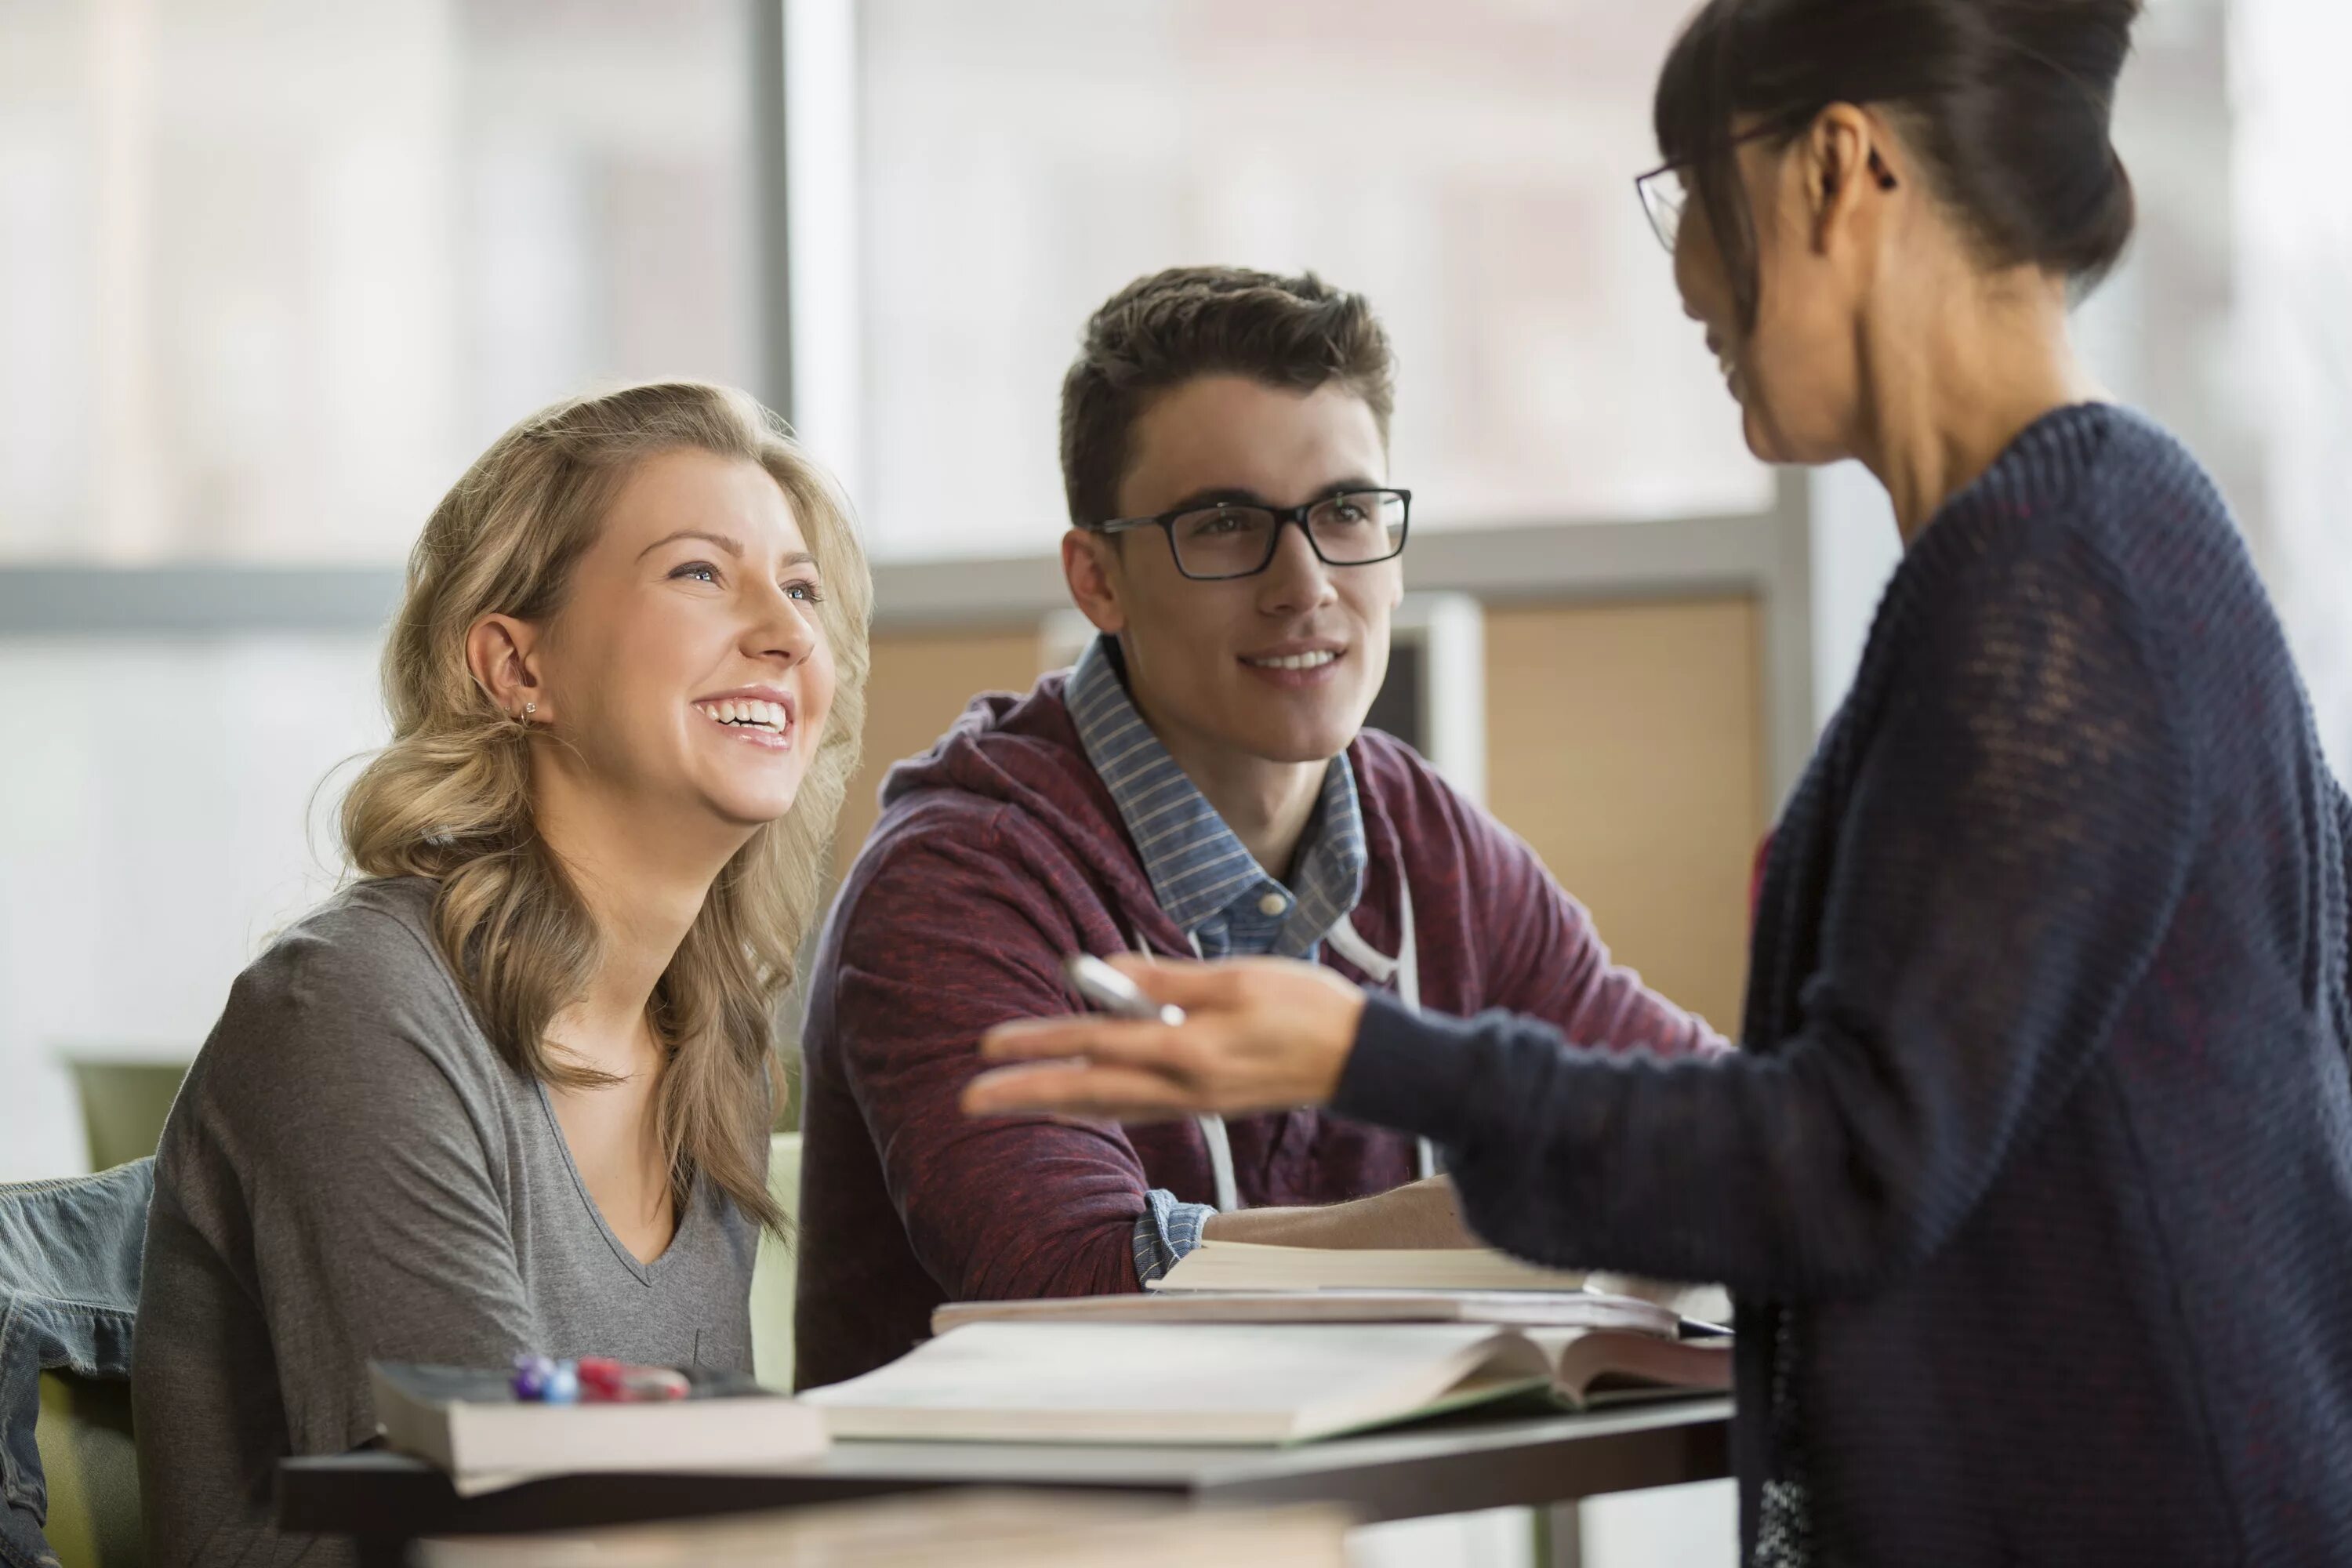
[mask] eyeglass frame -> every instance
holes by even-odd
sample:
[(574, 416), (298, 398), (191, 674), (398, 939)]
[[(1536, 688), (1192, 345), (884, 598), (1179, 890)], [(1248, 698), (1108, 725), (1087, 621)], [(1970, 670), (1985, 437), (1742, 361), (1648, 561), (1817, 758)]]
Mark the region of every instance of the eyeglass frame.
[[(1379, 564), (1402, 557), (1409, 539), (1412, 490), (1391, 487), (1350, 487), (1291, 508), (1279, 508), (1250, 500), (1198, 501), (1157, 515), (1114, 520), (1081, 525), (1082, 531), (1109, 536), (1158, 525), (1169, 540), (1171, 560), (1181, 576), (1192, 582), (1224, 582), (1244, 580), (1268, 572), (1279, 552), (1284, 528), (1296, 523), (1318, 561), (1328, 567), (1341, 568)], [(1206, 575), (1187, 569), (1173, 533), (1174, 523), (1183, 517), (1225, 509), (1244, 510), (1270, 514), (1276, 522), (1262, 563), (1248, 572)], [(1385, 554), (1360, 561), (1333, 561), (1324, 553), (1307, 524), (1307, 517), (1317, 509), (1348, 495), (1394, 496), (1402, 503), (1395, 548)]]
[[(1654, 236), (1670, 255), (1676, 253), (1685, 201), (1674, 204), (1675, 233), (1670, 237), (1661, 226), (1657, 214), (1657, 201), (1652, 195), (1653, 187), (1665, 177), (1696, 166), (1696, 158), (1670, 161), (1634, 178), (1635, 192)], [(1719, 151), (1730, 153), (1751, 142), (1766, 140), (1776, 135), (1793, 135), (1813, 117), (1810, 115), (1789, 122), (1769, 122), (1729, 139)], [(1899, 187), (1899, 181), (1886, 166), (1876, 148), (1872, 149), (1867, 166), (1881, 189), (1890, 192)]]

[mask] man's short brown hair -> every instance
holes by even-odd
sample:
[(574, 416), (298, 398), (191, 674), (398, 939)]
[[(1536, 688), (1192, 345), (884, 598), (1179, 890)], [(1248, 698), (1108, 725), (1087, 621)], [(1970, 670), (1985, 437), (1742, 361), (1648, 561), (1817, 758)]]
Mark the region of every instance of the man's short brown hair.
[(1094, 312), (1063, 385), (1060, 430), (1061, 459), (1071, 521), (1077, 526), (1113, 520), (1119, 485), (1132, 459), (1130, 436), (1134, 424), (1159, 394), (1204, 374), (1238, 374), (1275, 386), (1310, 392), (1336, 380), (1370, 407), (1385, 447), (1393, 404), (1393, 362), (1387, 335), (1362, 296), (1329, 286), (1310, 272), (1289, 277), (1230, 267), (1189, 267), (1168, 269), (1129, 284)]

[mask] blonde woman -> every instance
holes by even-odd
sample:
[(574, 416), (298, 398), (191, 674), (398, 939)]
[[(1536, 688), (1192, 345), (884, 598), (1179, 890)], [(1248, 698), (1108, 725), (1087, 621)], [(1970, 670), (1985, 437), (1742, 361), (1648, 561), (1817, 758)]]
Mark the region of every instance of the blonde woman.
[(782, 1224), (766, 1185), (772, 1013), (820, 891), (820, 859), (856, 761), (871, 591), (862, 554), (828, 481), (748, 396), (682, 382), (638, 386), (554, 405), (507, 432), (448, 492), (416, 545), (383, 666), (394, 741), (356, 780), (342, 811), (354, 885), (294, 926), (240, 977), (175, 1106), (160, 1147), (133, 1383), (152, 1551), (160, 1563), (339, 1561), (338, 1544), (274, 1535), (268, 1520), (278, 1458), (351, 1449), (374, 1435), (364, 1369), (372, 1358), (499, 1366), (521, 1351), (749, 1370), (748, 1289), (760, 1228)]

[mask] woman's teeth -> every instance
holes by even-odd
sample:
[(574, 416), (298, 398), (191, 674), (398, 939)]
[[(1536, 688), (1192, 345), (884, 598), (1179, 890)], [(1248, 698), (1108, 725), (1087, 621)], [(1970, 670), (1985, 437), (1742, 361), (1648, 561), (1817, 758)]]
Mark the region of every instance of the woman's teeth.
[(697, 708), (718, 723), (767, 729), (782, 734), (788, 727), (789, 719), (782, 704), (768, 701), (730, 700), (696, 703)]
[(1329, 649), (1298, 655), (1263, 658), (1244, 658), (1244, 662), (1255, 668), (1286, 670), (1304, 670), (1320, 668), (1338, 659), (1339, 654)]

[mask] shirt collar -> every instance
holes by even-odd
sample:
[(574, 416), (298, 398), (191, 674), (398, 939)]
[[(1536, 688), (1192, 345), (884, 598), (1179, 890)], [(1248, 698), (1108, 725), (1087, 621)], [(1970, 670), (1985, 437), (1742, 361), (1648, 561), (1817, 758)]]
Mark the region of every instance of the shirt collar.
[[(1367, 856), (1360, 802), (1351, 765), (1344, 752), (1328, 765), (1308, 841), (1302, 845), (1295, 891), (1267, 874), (1142, 720), (1128, 694), (1117, 645), (1104, 637), (1087, 647), (1065, 688), (1065, 699), (1089, 761), (1110, 792), (1164, 912), (1189, 936), (1223, 914), (1231, 924), (1232, 949), (1300, 956), (1312, 952), (1360, 900)], [(1283, 908), (1273, 910), (1268, 895), (1280, 895)]]

